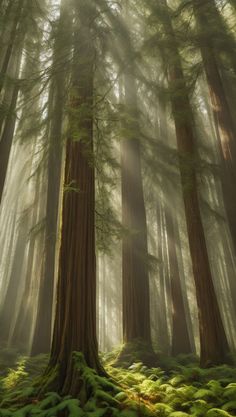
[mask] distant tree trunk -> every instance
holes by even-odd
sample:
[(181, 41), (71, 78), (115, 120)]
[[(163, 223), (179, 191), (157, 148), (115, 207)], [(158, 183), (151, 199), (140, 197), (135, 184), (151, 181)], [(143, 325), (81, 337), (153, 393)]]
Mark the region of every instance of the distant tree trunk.
[(17, 237), (12, 267), (8, 285), (6, 294), (4, 302), (0, 312), (0, 325), (1, 331), (0, 333), (1, 341), (8, 342), (13, 320), (14, 313), (14, 309), (17, 305), (17, 298), (19, 294), (20, 288), (20, 278), (23, 271), (24, 265), (24, 258), (27, 245), (27, 234), (28, 218), (24, 214), (20, 220)]
[[(34, 182), (35, 189), (35, 193), (31, 216), (31, 223), (29, 241), (29, 247), (27, 257), (27, 265), (25, 275), (24, 292), (23, 292), (15, 325), (11, 336), (10, 343), (13, 346), (15, 346), (23, 351), (28, 353), (29, 346), (30, 332), (32, 324), (32, 308), (31, 304), (32, 300), (30, 300), (31, 294), (32, 284), (34, 280), (33, 271), (34, 264), (35, 260), (35, 252), (38, 234), (42, 232), (40, 229), (36, 234), (33, 228), (38, 226), (39, 222), (42, 221), (42, 208), (44, 205), (44, 201), (39, 200), (40, 198), (40, 192), (44, 186), (42, 179), (42, 172), (38, 171), (35, 175), (36, 175), (35, 184)], [(39, 268), (39, 265), (36, 266)], [(29, 216), (29, 212), (27, 215)]]
[[(55, 270), (55, 253), (58, 236), (58, 224), (59, 204), (61, 180), (62, 156), (63, 149), (62, 138), (63, 115), (64, 111), (63, 104), (66, 97), (65, 88), (66, 72), (65, 57), (69, 53), (68, 46), (68, 39), (65, 40), (65, 32), (69, 19), (68, 7), (62, 1), (58, 32), (56, 36), (54, 50), (54, 70), (55, 72), (50, 91), (50, 102), (49, 114), (52, 118), (49, 130), (48, 169), (47, 207), (46, 208), (45, 247), (45, 257), (44, 274), (39, 291), (38, 309), (33, 341), (32, 346), (32, 355), (49, 352), (51, 344), (52, 318), (52, 312)], [(58, 70), (59, 63), (63, 69)]]
[(168, 248), (170, 271), (171, 292), (172, 300), (172, 306), (173, 310), (172, 315), (172, 355), (185, 354), (191, 353), (192, 351), (188, 330), (185, 310), (184, 306), (184, 302), (181, 285), (176, 248), (173, 218), (171, 211), (170, 207), (166, 209), (166, 220), (167, 236)]
[(161, 0), (163, 15), (162, 24), (169, 41), (167, 53), (169, 87), (171, 92), (171, 101), (176, 133), (178, 150), (180, 154), (180, 169), (182, 184), (187, 227), (196, 290), (199, 319), (201, 354), (201, 365), (206, 366), (210, 364), (218, 364), (226, 361), (229, 349), (212, 279), (206, 244), (201, 217), (198, 197), (196, 171), (194, 167), (196, 154), (192, 111), (186, 86), (177, 44), (170, 17), (168, 13), (168, 8), (166, 0)]
[[(13, 255), (15, 247), (14, 246), (15, 234), (16, 222), (18, 211), (18, 198), (15, 204), (13, 213), (14, 214), (10, 213), (6, 222), (5, 231), (1, 230), (4, 234), (4, 242), (6, 246), (2, 251), (2, 255), (3, 259), (7, 259), (9, 260)], [(7, 292), (7, 290), (6, 286), (2, 282), (1, 286), (1, 290), (0, 292), (1, 296), (0, 311), (5, 301), (5, 296)], [(8, 277), (10, 274), (12, 263), (8, 261), (4, 269), (4, 277)]]
[(15, 85), (13, 92), (10, 107), (8, 111), (8, 115), (6, 119), (4, 127), (2, 136), (0, 142), (0, 201), (1, 203), (4, 187), (7, 171), (11, 148), (14, 134), (16, 120), (16, 116), (14, 113), (16, 106), (18, 95), (19, 87)]
[(91, 3), (86, 4), (82, 2), (75, 2), (74, 8), (76, 15), (74, 42), (73, 95), (71, 100), (70, 133), (66, 146), (65, 185), (63, 202), (61, 246), (60, 250), (59, 275), (56, 314), (50, 363), (50, 368), (59, 364), (59, 373), (57, 381), (57, 390), (78, 396), (81, 386), (81, 379), (73, 365), (71, 356), (73, 351), (78, 351), (82, 352), (88, 365), (98, 371), (102, 370), (98, 357), (98, 349), (96, 335), (96, 277), (95, 254), (95, 227), (94, 223), (95, 205), (95, 189), (93, 155), (93, 116), (92, 112), (93, 98), (93, 67), (94, 55), (91, 28)]
[(24, 6), (25, 0), (18, 0), (17, 6), (16, 8), (15, 15), (12, 26), (9, 39), (7, 43), (7, 48), (6, 48), (2, 64), (0, 71), (0, 94), (4, 85), (4, 78), (7, 72), (9, 64), (15, 45), (17, 34), (19, 27), (19, 22), (20, 22)]
[(169, 352), (169, 343), (168, 328), (166, 294), (165, 273), (164, 268), (165, 266), (163, 257), (164, 247), (163, 207), (162, 203), (161, 198), (156, 207), (157, 231), (158, 240), (157, 243), (157, 256), (159, 264), (158, 273), (158, 282), (159, 286), (157, 295), (158, 301), (158, 317), (156, 318), (158, 331), (158, 338), (157, 342), (159, 350), (163, 352)]
[[(194, 335), (193, 326), (190, 309), (189, 302), (190, 302), (187, 297), (187, 287), (188, 283), (186, 279), (182, 282), (182, 286), (183, 290), (182, 295), (185, 295), (184, 305), (185, 309), (186, 318), (187, 322), (188, 332), (189, 337), (191, 346), (191, 352), (196, 355), (196, 348)], [(183, 254), (182, 251), (181, 246), (180, 231), (178, 226), (174, 224), (175, 240), (175, 247), (176, 253), (179, 245), (178, 263), (179, 271), (184, 274)], [(196, 320), (195, 317), (194, 320)]]
[(235, 136), (236, 134), (227, 99), (225, 93), (224, 88), (220, 74), (214, 49), (214, 40), (206, 37), (206, 27), (208, 23), (207, 17), (208, 13), (205, 3), (195, 0), (194, 3), (194, 10), (200, 36), (202, 40), (200, 47), (202, 58), (207, 79), (215, 122), (219, 133), (220, 143), (220, 148), (222, 161), (221, 170), (222, 188), (226, 212), (234, 246), (236, 253), (236, 198), (234, 198), (235, 193), (236, 173), (236, 145)]
[[(184, 354), (191, 353), (192, 351), (188, 330), (186, 314), (184, 304), (184, 300), (182, 291), (180, 274), (176, 248), (176, 238), (175, 233), (173, 213), (170, 201), (168, 200), (173, 194), (171, 186), (168, 178), (163, 177), (162, 184), (167, 200), (164, 204), (164, 210), (165, 224), (167, 239), (167, 249), (168, 253), (171, 294), (172, 306), (172, 340), (171, 351), (173, 356), (180, 354)], [(160, 118), (159, 122), (160, 126), (160, 137), (163, 143), (164, 144), (168, 145), (168, 136), (167, 113), (167, 103), (163, 102), (160, 112)]]
[(146, 216), (144, 200), (141, 169), (140, 146), (138, 137), (139, 133), (136, 88), (134, 76), (132, 71), (125, 73), (125, 104), (130, 122), (127, 122), (125, 126), (127, 134), (127, 138), (121, 140), (121, 167), (122, 189), (122, 218), (123, 226), (127, 229), (127, 233), (123, 236), (122, 251), (123, 305), (123, 337), (125, 342), (132, 342), (138, 339), (149, 344), (151, 343), (150, 326), (150, 311), (149, 288), (148, 261)]
[[(10, 153), (14, 134), (16, 121), (16, 114), (15, 114), (18, 96), (19, 90), (19, 81), (17, 81), (20, 71), (20, 67), (22, 59), (23, 48), (25, 36), (25, 32), (22, 32), (21, 37), (21, 41), (18, 46), (18, 50), (16, 52), (16, 57), (11, 59), (14, 67), (12, 74), (15, 79), (15, 84), (12, 88), (12, 91), (10, 100), (10, 104), (4, 119), (4, 112), (0, 117), (0, 131), (1, 136), (0, 145), (0, 203), (1, 203), (4, 187), (7, 171)], [(1, 133), (2, 129), (2, 135)]]

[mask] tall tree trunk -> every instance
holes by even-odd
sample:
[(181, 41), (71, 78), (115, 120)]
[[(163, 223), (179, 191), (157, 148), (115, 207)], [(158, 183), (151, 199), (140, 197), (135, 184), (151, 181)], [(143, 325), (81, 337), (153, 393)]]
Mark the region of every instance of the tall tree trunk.
[[(61, 178), (62, 158), (63, 145), (62, 144), (62, 135), (63, 115), (64, 111), (63, 104), (66, 97), (65, 87), (66, 73), (67, 66), (65, 64), (65, 58), (69, 52), (68, 45), (68, 39), (66, 35), (66, 29), (70, 20), (68, 6), (62, 2), (61, 9), (61, 13), (56, 36), (54, 50), (54, 78), (51, 85), (50, 91), (49, 106), (52, 106), (52, 111), (49, 107), (49, 113), (52, 119), (49, 129), (48, 169), (47, 205), (46, 210), (45, 245), (45, 257), (44, 274), (39, 291), (38, 309), (31, 354), (45, 353), (50, 351), (52, 323), (52, 312), (55, 272), (55, 257), (56, 245), (58, 238), (58, 219)], [(60, 64), (64, 70), (58, 69)]]
[(175, 36), (168, 10), (166, 0), (161, 0), (163, 15), (162, 24), (168, 40), (168, 48), (166, 57), (168, 64), (168, 77), (172, 108), (176, 133), (178, 150), (180, 155), (180, 169), (186, 218), (187, 228), (196, 290), (199, 320), (201, 355), (201, 365), (206, 366), (210, 364), (218, 364), (226, 361), (229, 349), (213, 283), (200, 211), (197, 187), (197, 181), (195, 169), (196, 158), (193, 116), (183, 72), (181, 61)]
[(93, 156), (93, 116), (92, 112), (93, 98), (93, 67), (94, 55), (91, 28), (91, 3), (75, 2), (74, 8), (76, 13), (74, 40), (73, 96), (71, 100), (70, 133), (66, 146), (65, 185), (63, 202), (61, 246), (60, 250), (59, 275), (56, 314), (51, 355), (50, 366), (60, 365), (59, 374), (57, 382), (59, 390), (77, 396), (81, 388), (81, 380), (72, 364), (71, 356), (73, 351), (78, 351), (82, 352), (88, 365), (98, 371), (102, 370), (98, 358), (98, 349), (96, 335), (96, 277), (95, 254), (95, 227), (94, 223), (95, 205), (95, 190)]
[[(166, 196), (164, 207), (164, 213), (167, 238), (167, 246), (169, 266), (170, 284), (172, 307), (172, 338), (171, 351), (173, 356), (180, 354), (187, 354), (192, 352), (190, 338), (188, 330), (187, 321), (181, 284), (180, 272), (178, 262), (176, 246), (176, 237), (175, 232), (173, 210), (171, 206), (170, 196), (173, 196), (173, 190), (169, 181), (169, 179), (163, 176), (162, 182), (162, 186)], [(160, 137), (163, 143), (164, 144), (168, 145), (168, 136), (167, 113), (167, 104), (164, 100), (160, 112), (159, 120), (160, 128)]]
[(165, 233), (163, 221), (163, 206), (161, 197), (156, 207), (157, 229), (157, 234), (158, 238), (157, 247), (157, 256), (159, 263), (158, 273), (159, 289), (157, 296), (158, 298), (158, 315), (157, 319), (158, 335), (158, 339), (157, 341), (158, 345), (158, 349), (164, 352), (169, 352), (169, 346), (168, 323), (167, 314), (166, 291), (166, 279), (164, 259), (164, 233)]
[(150, 344), (151, 340), (150, 329), (150, 311), (149, 288), (148, 263), (147, 235), (146, 218), (141, 169), (140, 146), (138, 137), (139, 133), (136, 88), (132, 67), (131, 70), (125, 74), (125, 105), (128, 116), (127, 117), (130, 121), (125, 124), (125, 130), (128, 138), (122, 139), (121, 146), (121, 169), (122, 191), (122, 220), (123, 226), (129, 231), (123, 236), (122, 247), (122, 269), (123, 291), (123, 337), (125, 342), (132, 342), (138, 339), (146, 343)]
[(172, 301), (172, 310), (173, 308), (172, 317), (172, 355), (185, 354), (191, 353), (192, 351), (188, 330), (182, 290), (176, 249), (176, 239), (174, 231), (173, 215), (172, 215), (170, 207), (166, 207), (166, 213), (165, 211), (166, 219), (167, 236), (170, 272), (171, 291)]
[(208, 23), (207, 17), (209, 12), (206, 4), (199, 0), (194, 0), (194, 11), (199, 31), (199, 35), (202, 40), (200, 47), (203, 62), (208, 84), (214, 117), (220, 140), (220, 149), (222, 162), (221, 167), (222, 188), (226, 212), (233, 241), (235, 250), (236, 252), (236, 198), (232, 197), (235, 195), (236, 171), (236, 143), (235, 136), (236, 134), (228, 103), (220, 74), (214, 49), (214, 40), (206, 37), (206, 27)]

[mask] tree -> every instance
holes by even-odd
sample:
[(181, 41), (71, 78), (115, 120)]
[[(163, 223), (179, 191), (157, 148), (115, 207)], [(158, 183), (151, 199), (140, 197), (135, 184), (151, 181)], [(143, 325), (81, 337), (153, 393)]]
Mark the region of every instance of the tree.
[(58, 24), (58, 28), (55, 34), (53, 62), (52, 69), (52, 81), (50, 87), (48, 109), (49, 115), (48, 138), (48, 164), (47, 168), (48, 174), (45, 237), (45, 249), (44, 272), (40, 285), (39, 292), (38, 308), (31, 353), (34, 355), (40, 353), (45, 353), (50, 351), (51, 339), (52, 317), (52, 311), (56, 261), (55, 257), (58, 238), (58, 222), (61, 179), (62, 158), (63, 146), (62, 140), (63, 136), (64, 102), (66, 99), (66, 83), (68, 67), (66, 61), (70, 52), (71, 31), (69, 26), (71, 17), (66, 3), (62, 1), (60, 17)]
[(123, 237), (122, 256), (123, 296), (123, 329), (125, 342), (131, 342), (139, 339), (147, 344), (151, 344), (150, 327), (149, 283), (148, 270), (148, 257), (147, 240), (146, 217), (142, 181), (140, 148), (139, 139), (140, 131), (138, 123), (138, 113), (134, 69), (131, 64), (127, 64), (127, 68), (125, 71), (125, 108), (127, 112), (125, 127), (124, 132), (127, 137), (121, 140), (121, 170), (122, 192), (122, 223), (127, 232)]
[(199, 204), (196, 170), (196, 146), (194, 130), (194, 120), (183, 70), (177, 42), (170, 17), (166, 0), (161, 0), (161, 22), (167, 42), (165, 44), (165, 59), (168, 69), (168, 79), (171, 104), (175, 127), (178, 148), (180, 159), (180, 170), (187, 227), (194, 279), (196, 288), (197, 301), (199, 318), (199, 323), (201, 354), (200, 362), (202, 366), (221, 363), (227, 360), (227, 356), (229, 349), (214, 288), (210, 267), (202, 222)]
[(95, 254), (95, 229), (94, 224), (95, 202), (95, 194), (93, 152), (93, 87), (94, 65), (93, 25), (95, 9), (91, 1), (72, 2), (75, 15), (73, 30), (73, 60), (71, 98), (69, 120), (69, 131), (66, 146), (65, 176), (62, 218), (62, 226), (56, 313), (50, 363), (50, 369), (59, 364), (59, 373), (56, 384), (59, 390), (77, 396), (81, 388), (81, 376), (74, 365), (72, 358), (72, 352), (79, 351), (83, 353), (87, 365), (101, 373), (101, 367), (98, 357), (98, 349), (96, 335), (96, 277)]
[(195, 0), (193, 4), (195, 16), (197, 24), (198, 33), (200, 40), (200, 50), (208, 84), (214, 118), (220, 141), (219, 145), (222, 163), (221, 168), (222, 189), (224, 198), (226, 212), (235, 249), (236, 247), (236, 221), (235, 217), (236, 205), (236, 199), (233, 198), (236, 178), (236, 153), (235, 130), (229, 106), (221, 77), (216, 55), (213, 27), (210, 38), (207, 29), (209, 22), (213, 25), (212, 21), (208, 18), (212, 11), (214, 12), (215, 8), (214, 2), (207, 2), (207, 4)]

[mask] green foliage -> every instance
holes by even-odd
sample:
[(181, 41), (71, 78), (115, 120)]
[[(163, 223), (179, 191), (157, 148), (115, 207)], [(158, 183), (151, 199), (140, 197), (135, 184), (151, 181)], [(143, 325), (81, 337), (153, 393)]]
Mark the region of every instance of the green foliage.
[(217, 408), (213, 408), (207, 412), (206, 417), (232, 417), (230, 416), (232, 415), (227, 412), (223, 410)]
[[(172, 370), (167, 366), (168, 360), (158, 356), (160, 363), (165, 363), (166, 369), (160, 367), (149, 367), (138, 361), (131, 364), (128, 368), (114, 367), (113, 364), (119, 354), (120, 349), (103, 355), (104, 364), (107, 372), (112, 378), (98, 376), (95, 371), (87, 367), (82, 354), (76, 352), (74, 356), (75, 366), (83, 382), (78, 398), (62, 395), (57, 392), (47, 392), (38, 398), (37, 393), (38, 382), (46, 384), (46, 375), (39, 377), (46, 365), (48, 357), (44, 355), (34, 358), (20, 357), (16, 358), (13, 354), (6, 355), (7, 360), (11, 365), (7, 372), (0, 377), (0, 417), (54, 417), (62, 415), (66, 417), (174, 417), (230, 417), (236, 414), (236, 396), (235, 367), (221, 366), (204, 370), (191, 363), (193, 358), (188, 362), (186, 358), (169, 359), (174, 366)], [(45, 386), (46, 391), (57, 376), (57, 368), (48, 377), (52, 381)]]

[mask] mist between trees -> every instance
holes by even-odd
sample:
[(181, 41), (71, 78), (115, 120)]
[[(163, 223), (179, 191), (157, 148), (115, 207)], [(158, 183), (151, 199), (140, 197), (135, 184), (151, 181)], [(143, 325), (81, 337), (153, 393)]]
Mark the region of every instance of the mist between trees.
[[(91, 372), (106, 391), (107, 369), (99, 355), (99, 351), (108, 354), (121, 345), (115, 364), (127, 367), (138, 361), (149, 367), (159, 367), (163, 356), (172, 358), (181, 355), (193, 356), (201, 368), (234, 363), (236, 344), (236, 32), (236, 0), (119, 0), (0, 0), (0, 345), (2, 349), (33, 357), (49, 353), (49, 363), (37, 391), (39, 397), (50, 391), (78, 398), (84, 405), (91, 389), (91, 381), (86, 379), (86, 372)], [(87, 387), (81, 395), (84, 379)]]

